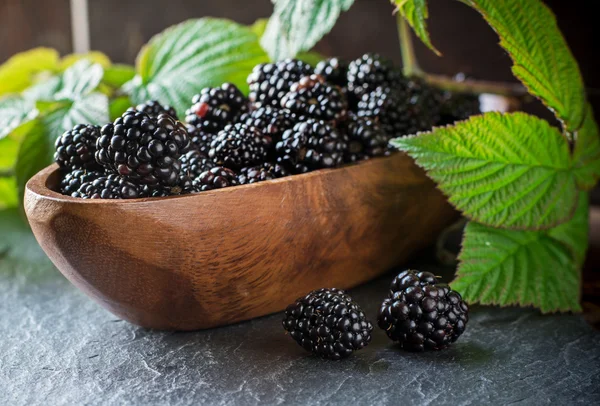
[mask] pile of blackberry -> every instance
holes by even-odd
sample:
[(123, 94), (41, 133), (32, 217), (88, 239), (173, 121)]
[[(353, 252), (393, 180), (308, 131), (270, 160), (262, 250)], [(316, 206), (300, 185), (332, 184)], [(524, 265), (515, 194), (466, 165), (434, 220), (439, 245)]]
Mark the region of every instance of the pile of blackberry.
[(181, 123), (173, 108), (152, 100), (130, 109), (114, 121), (101, 127), (80, 124), (57, 139), (55, 158), (63, 173), (59, 192), (73, 197), (120, 199), (179, 195), (259, 182), (320, 169), (332, 168), (392, 153), (390, 139), (415, 133), (463, 119), (479, 112), (476, 97), (438, 92), (420, 80), (407, 78), (388, 60), (376, 54), (366, 54), (349, 63), (336, 57), (321, 61), (314, 69), (304, 62), (292, 59), (257, 65), (247, 78), (250, 92), (247, 98), (234, 84), (225, 83), (218, 87), (206, 88), (192, 98)]

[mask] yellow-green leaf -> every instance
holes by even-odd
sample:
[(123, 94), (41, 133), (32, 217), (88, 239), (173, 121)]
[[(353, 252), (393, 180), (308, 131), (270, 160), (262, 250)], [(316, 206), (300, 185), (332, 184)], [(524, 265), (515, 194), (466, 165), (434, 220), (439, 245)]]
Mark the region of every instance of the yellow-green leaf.
[(582, 125), (585, 111), (585, 92), (582, 78), (577, 63), (559, 29), (552, 11), (539, 0), (462, 0), (467, 4), (479, 11), (491, 27), (496, 31), (500, 38), (500, 45), (508, 52), (514, 63), (512, 71), (522, 81), (532, 94), (540, 98), (565, 126), (568, 131), (576, 131)]
[(553, 227), (571, 218), (577, 202), (577, 191), (574, 177), (571, 170), (571, 161), (568, 143), (559, 131), (544, 120), (524, 113), (486, 113), (448, 127), (434, 128), (431, 132), (393, 140), (393, 144), (413, 157), (418, 165), (427, 170), (427, 174), (438, 183), (438, 187), (449, 197), (449, 201), (469, 218), (489, 226), (517, 229), (541, 229)]
[(104, 68), (108, 68), (111, 64), (109, 57), (103, 53), (98, 51), (92, 51), (87, 53), (81, 54), (69, 54), (62, 58), (59, 65), (59, 70), (63, 71), (67, 69), (76, 63), (82, 60), (86, 60), (93, 64), (99, 64)]
[(432, 43), (430, 37), (429, 32), (427, 27), (428, 11), (426, 0), (391, 0), (396, 6), (398, 10), (411, 26), (415, 32), (415, 33), (427, 47), (431, 49), (436, 55), (441, 56), (441, 54)]
[(15, 55), (0, 66), (0, 96), (10, 93), (18, 93), (25, 89), (35, 82), (37, 75), (45, 71), (54, 71), (58, 68), (59, 60), (59, 55), (57, 51), (49, 48), (36, 48)]

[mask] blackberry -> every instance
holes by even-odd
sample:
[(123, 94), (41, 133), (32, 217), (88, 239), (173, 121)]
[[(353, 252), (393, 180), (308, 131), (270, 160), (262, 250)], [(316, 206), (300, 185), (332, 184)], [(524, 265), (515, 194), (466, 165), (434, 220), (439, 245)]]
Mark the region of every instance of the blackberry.
[(321, 75), (312, 75), (303, 77), (297, 82), (292, 85), (289, 92), (281, 99), (281, 107), (290, 111), (294, 114), (300, 117), (308, 117), (318, 119), (325, 121), (338, 121), (345, 118), (348, 106), (345, 97), (337, 86), (327, 84)]
[(204, 191), (223, 188), (238, 185), (236, 173), (230, 169), (222, 167), (214, 167), (209, 170), (204, 172), (197, 177), (193, 182), (194, 189), (197, 191)]
[(367, 320), (364, 313), (346, 292), (334, 288), (314, 290), (304, 297), (298, 299), (287, 307), (283, 321), (283, 327), (297, 343), (305, 349), (325, 359), (338, 360), (349, 356), (355, 351), (364, 348), (371, 340), (372, 324)]
[(378, 87), (375, 91), (364, 94), (358, 105), (357, 116), (362, 117), (368, 117), (378, 122), (386, 133), (392, 137), (397, 137), (412, 134), (423, 130), (430, 129), (433, 125), (429, 116), (420, 114), (421, 110), (414, 107), (405, 93), (399, 91), (395, 91), (388, 87)]
[(151, 119), (147, 114), (131, 109), (126, 112), (112, 124), (105, 125), (101, 130), (101, 135), (98, 139), (97, 145), (96, 160), (107, 168), (113, 170), (133, 182), (151, 185), (174, 186), (178, 183), (178, 178), (181, 167), (179, 157), (189, 150), (191, 144), (185, 126), (167, 114), (160, 114), (156, 120)]
[(363, 55), (359, 58), (350, 62), (348, 66), (347, 77), (349, 91), (355, 94), (359, 99), (364, 94), (375, 90), (377, 87), (382, 86), (395, 88), (401, 86), (404, 80), (402, 73), (392, 65), (391, 61), (384, 58), (377, 54), (369, 53)]
[(344, 61), (337, 58), (329, 58), (318, 63), (315, 69), (315, 73), (323, 77), (328, 82), (337, 86), (341, 88), (346, 88), (348, 84), (347, 75), (348, 68), (348, 64)]
[(84, 182), (72, 196), (87, 199), (130, 199), (142, 197), (145, 197), (142, 187), (131, 182), (121, 176), (114, 174), (104, 175), (91, 181)]
[(64, 133), (56, 139), (54, 159), (62, 169), (88, 169), (90, 170), (99, 169), (99, 164), (95, 161), (96, 144), (97, 140), (100, 135), (100, 127), (91, 125), (78, 124), (70, 130)]
[(138, 105), (135, 109), (148, 115), (150, 118), (157, 119), (159, 115), (163, 114), (167, 114), (176, 119), (177, 119), (177, 114), (174, 108), (168, 105), (163, 105), (155, 100), (151, 100)]
[(247, 79), (250, 91), (249, 98), (254, 107), (257, 108), (268, 106), (278, 107), (281, 99), (289, 90), (292, 84), (296, 82), (302, 77), (311, 75), (314, 72), (310, 65), (301, 61), (293, 59), (287, 59), (274, 63), (260, 64), (254, 67)]
[(265, 135), (270, 136), (273, 141), (276, 142), (281, 139), (283, 132), (288, 129), (293, 127), (296, 119), (291, 113), (285, 110), (276, 108), (270, 106), (266, 106), (257, 109), (245, 114), (240, 118), (240, 122), (251, 128), (254, 128)]
[(412, 115), (421, 118), (420, 131), (430, 130), (436, 123), (440, 121), (441, 107), (441, 101), (440, 92), (419, 78), (413, 78), (406, 82), (406, 92), (408, 96), (409, 106)]
[(479, 96), (472, 94), (462, 94), (446, 91), (441, 94), (441, 111), (440, 118), (436, 124), (439, 125), (445, 125), (452, 124), (456, 121), (460, 121), (481, 113), (480, 106)]
[(59, 189), (62, 194), (71, 196), (75, 191), (76, 193), (83, 183), (90, 182), (102, 176), (106, 175), (104, 171), (99, 170), (95, 170), (91, 171), (80, 169), (75, 169), (65, 175), (62, 179), (60, 183), (60, 189)]
[(224, 83), (221, 87), (215, 88), (206, 88), (202, 89), (200, 94), (195, 95), (192, 100), (193, 105), (186, 112), (186, 122), (196, 127), (201, 131), (214, 134), (221, 130), (228, 124), (235, 122), (239, 116), (248, 110), (248, 101), (237, 87), (230, 83)]
[(197, 177), (202, 173), (210, 169), (215, 166), (214, 162), (205, 154), (200, 151), (196, 150), (192, 150), (181, 156), (180, 160), (181, 164), (181, 175), (190, 177), (193, 179)]
[(308, 120), (298, 123), (291, 129), (284, 132), (281, 140), (276, 145), (277, 162), (295, 173), (303, 173), (313, 169), (326, 168), (331, 168), (342, 164), (347, 145), (345, 137), (332, 127), (323, 121), (308, 119)]
[(288, 173), (286, 169), (280, 165), (275, 163), (263, 163), (265, 164), (253, 167), (242, 168), (237, 178), (239, 184), (249, 184), (272, 179), (288, 176)]
[(468, 320), (468, 307), (459, 294), (451, 289), (448, 285), (438, 282), (435, 276), (428, 272), (420, 272), (412, 270), (406, 270), (398, 275), (392, 282), (389, 295), (380, 306), (378, 317), (378, 324), (392, 340), (399, 342), (404, 349), (411, 351), (438, 350), (446, 347), (457, 340), (464, 331)]
[(237, 169), (258, 164), (266, 160), (271, 141), (270, 137), (263, 135), (255, 129), (240, 123), (232, 125), (227, 125), (211, 143), (211, 148), (209, 152), (209, 157), (218, 165), (233, 169)]
[(217, 136), (217, 134), (208, 133), (192, 125), (188, 124), (186, 126), (193, 148), (207, 155), (210, 149), (210, 145)]
[(163, 197), (188, 194), (196, 192), (197, 191), (193, 183), (193, 178), (186, 174), (180, 174), (177, 184), (173, 186), (168, 186), (150, 187), (146, 185), (143, 190), (143, 194), (150, 197)]
[(354, 162), (363, 159), (389, 154), (390, 151), (388, 147), (389, 137), (375, 121), (369, 118), (362, 117), (358, 117), (351, 115), (345, 126), (346, 134), (348, 137), (348, 148), (346, 158), (346, 162)]

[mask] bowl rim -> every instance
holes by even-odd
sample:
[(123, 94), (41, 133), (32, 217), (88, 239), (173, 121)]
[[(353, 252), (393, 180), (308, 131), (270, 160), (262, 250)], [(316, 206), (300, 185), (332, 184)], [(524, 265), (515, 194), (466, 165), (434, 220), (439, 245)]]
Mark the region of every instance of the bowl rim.
[(334, 168), (324, 168), (301, 174), (294, 174), (280, 178), (248, 184), (201, 192), (182, 195), (159, 197), (148, 197), (132, 199), (88, 199), (78, 198), (62, 194), (53, 190), (47, 185), (49, 178), (60, 170), (59, 164), (54, 163), (42, 169), (29, 179), (25, 187), (26, 193), (30, 193), (48, 200), (65, 203), (80, 204), (130, 204), (159, 202), (170, 201), (176, 199), (197, 198), (201, 196), (213, 196), (219, 194), (229, 193), (269, 185), (284, 183), (298, 182), (315, 177), (349, 170), (353, 168), (364, 168), (386, 160), (396, 159), (400, 156), (406, 159), (410, 159), (407, 154), (397, 151), (390, 155), (372, 158), (358, 162), (346, 164), (342, 166)]

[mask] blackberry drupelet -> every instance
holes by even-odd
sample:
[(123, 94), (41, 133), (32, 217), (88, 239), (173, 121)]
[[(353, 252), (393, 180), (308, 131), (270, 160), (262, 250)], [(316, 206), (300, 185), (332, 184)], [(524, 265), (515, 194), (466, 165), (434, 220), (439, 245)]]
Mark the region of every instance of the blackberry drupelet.
[(223, 188), (238, 185), (236, 173), (230, 169), (218, 166), (204, 172), (193, 181), (194, 190), (199, 192), (204, 191)]
[(272, 179), (288, 176), (289, 174), (285, 168), (276, 163), (265, 163), (262, 165), (252, 167), (242, 168), (237, 178), (239, 184), (249, 184)]
[(404, 349), (411, 351), (437, 350), (445, 348), (456, 340), (464, 332), (468, 318), (468, 307), (459, 294), (451, 289), (448, 285), (438, 282), (435, 276), (428, 272), (420, 272), (412, 270), (406, 270), (398, 275), (392, 282), (389, 295), (380, 306), (378, 317), (378, 324), (392, 340), (399, 342)]
[(328, 58), (330, 59), (323, 60), (318, 63), (315, 69), (315, 73), (323, 77), (328, 82), (337, 86), (341, 88), (346, 88), (348, 84), (347, 75), (348, 68), (348, 64), (344, 61), (337, 58)]
[(347, 113), (348, 105), (345, 96), (337, 86), (328, 84), (325, 82), (324, 78), (318, 75), (304, 76), (297, 82), (291, 85), (289, 92), (281, 99), (281, 107), (287, 109), (293, 114), (299, 117), (308, 117), (329, 122), (334, 121), (338, 121), (344, 119)]
[(178, 183), (178, 179), (181, 166), (179, 159), (181, 155), (189, 150), (191, 143), (184, 125), (168, 115), (162, 114), (155, 120), (151, 119), (147, 114), (131, 109), (126, 112), (112, 124), (105, 125), (101, 130), (101, 135), (98, 139), (97, 145), (96, 160), (108, 169), (115, 171), (122, 176), (133, 182), (150, 185), (163, 186), (174, 186)]
[(270, 106), (266, 106), (257, 109), (245, 114), (240, 118), (240, 122), (251, 128), (254, 128), (265, 135), (270, 136), (274, 142), (279, 141), (284, 131), (293, 127), (297, 118), (288, 111)]
[(181, 172), (182, 176), (188, 176), (194, 179), (204, 172), (216, 166), (212, 160), (205, 154), (200, 151), (196, 150), (192, 150), (181, 156), (180, 160), (181, 164)]
[(189, 124), (186, 124), (186, 128), (188, 132), (193, 148), (207, 155), (210, 149), (210, 145), (217, 136), (217, 134), (209, 133)]
[(325, 122), (312, 119), (298, 123), (291, 129), (284, 132), (281, 140), (276, 145), (277, 162), (289, 170), (294, 173), (303, 173), (313, 169), (326, 168), (331, 168), (340, 165), (344, 162), (344, 156), (347, 146), (346, 138), (336, 130)]
[(391, 137), (398, 137), (413, 134), (419, 131), (430, 129), (433, 125), (430, 119), (427, 115), (423, 116), (418, 113), (419, 109), (415, 109), (405, 92), (395, 91), (388, 87), (378, 87), (375, 91), (364, 94), (360, 102), (358, 103), (357, 116), (362, 117), (367, 117), (378, 122), (386, 133)]
[(131, 182), (123, 177), (116, 174), (110, 174), (96, 178), (91, 181), (84, 182), (72, 196), (87, 199), (130, 199), (144, 197), (143, 189), (141, 186)]
[(157, 119), (159, 115), (163, 114), (167, 114), (176, 119), (177, 119), (177, 114), (174, 108), (168, 105), (163, 105), (155, 100), (151, 100), (138, 105), (135, 109), (148, 115), (150, 118)]
[(242, 114), (248, 110), (248, 101), (237, 87), (230, 83), (224, 83), (221, 87), (215, 88), (206, 88), (202, 89), (200, 94), (195, 95), (192, 100), (193, 105), (186, 111), (186, 122), (196, 127), (200, 131), (214, 134), (221, 130), (227, 125), (235, 122)]
[(272, 142), (270, 137), (264, 135), (255, 129), (240, 123), (231, 125), (227, 125), (219, 134), (217, 138), (213, 140), (209, 153), (209, 157), (218, 165), (233, 169), (237, 169), (258, 164), (265, 161)]
[(274, 63), (260, 64), (254, 67), (247, 79), (250, 91), (249, 98), (254, 107), (257, 108), (268, 106), (279, 107), (281, 98), (289, 91), (292, 84), (296, 82), (302, 77), (311, 75), (314, 72), (310, 65), (301, 61), (293, 59), (287, 59)]
[(462, 94), (446, 91), (441, 94), (441, 111), (440, 118), (436, 125), (445, 125), (452, 124), (457, 121), (465, 120), (471, 116), (476, 115), (481, 113), (480, 106), (479, 96), (474, 94)]
[(355, 351), (364, 348), (371, 340), (372, 324), (367, 320), (364, 313), (345, 291), (335, 289), (321, 289), (313, 291), (304, 297), (298, 299), (292, 304), (287, 307), (283, 321), (283, 327), (297, 343), (307, 350), (325, 359), (338, 360), (349, 356)]
[(99, 169), (100, 165), (96, 161), (94, 156), (96, 151), (96, 142), (100, 135), (100, 126), (79, 124), (64, 133), (56, 139), (54, 159), (62, 169), (85, 169), (90, 170)]
[(364, 117), (358, 117), (354, 115), (350, 115), (349, 119), (345, 124), (345, 129), (349, 144), (346, 156), (346, 162), (354, 162), (371, 157), (375, 157), (389, 154), (390, 150), (388, 144), (390, 138), (374, 120)]
[(99, 177), (106, 176), (106, 173), (102, 170), (94, 170), (90, 171), (82, 169), (76, 169), (65, 174), (60, 183), (60, 189), (59, 189), (62, 194), (71, 196), (73, 193), (78, 191), (78, 190), (84, 183), (91, 182)]
[(359, 99), (364, 94), (372, 91), (380, 86), (396, 88), (401, 86), (404, 81), (404, 77), (398, 69), (394, 68), (391, 62), (377, 54), (367, 53), (357, 59), (350, 62), (348, 66), (347, 76), (348, 86), (348, 90), (356, 95)]

